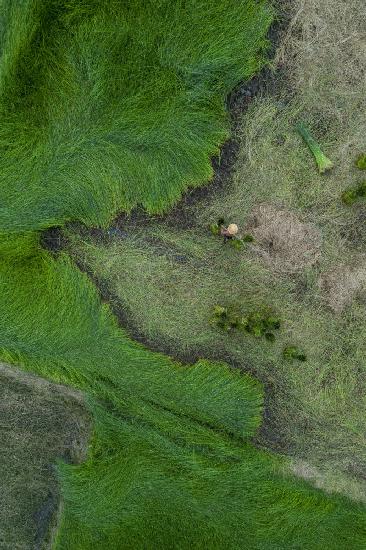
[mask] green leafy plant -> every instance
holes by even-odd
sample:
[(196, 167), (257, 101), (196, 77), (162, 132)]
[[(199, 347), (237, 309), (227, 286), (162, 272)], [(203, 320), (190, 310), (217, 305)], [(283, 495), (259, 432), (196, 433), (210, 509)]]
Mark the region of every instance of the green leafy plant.
[(313, 154), (318, 167), (319, 173), (324, 173), (329, 170), (334, 166), (332, 161), (325, 155), (321, 149), (319, 144), (313, 137), (310, 132), (303, 123), (299, 123), (296, 127), (297, 130)]
[(211, 224), (209, 227), (209, 229), (213, 235), (218, 236), (220, 233), (220, 228), (218, 224)]
[(242, 239), (233, 237), (235, 238), (230, 239), (229, 242), (230, 246), (235, 249), (238, 250), (242, 249), (243, 245), (244, 245), (244, 241)]
[(350, 206), (360, 199), (366, 197), (366, 181), (363, 181), (365, 182), (361, 182), (358, 186), (348, 188), (348, 189), (343, 192), (341, 196), (342, 200), (345, 204)]
[(275, 337), (272, 331), (280, 329), (281, 324), (280, 319), (276, 317), (269, 313), (257, 311), (251, 313), (242, 321), (243, 329), (250, 334), (256, 337), (260, 337), (264, 336), (268, 341), (274, 341)]
[(261, 311), (250, 312), (247, 316), (242, 316), (236, 307), (231, 306), (225, 307), (218, 305), (214, 307), (213, 315), (210, 321), (213, 325), (228, 332), (234, 329), (240, 330), (249, 334), (257, 338), (265, 337), (270, 342), (275, 342), (275, 336), (273, 332), (281, 327), (281, 322), (279, 318), (270, 313)]
[(341, 198), (344, 204), (351, 206), (358, 198), (357, 193), (355, 188), (351, 188), (349, 189), (348, 189), (342, 193)]
[(217, 223), (214, 223), (209, 226), (209, 228), (212, 234), (216, 236), (220, 234), (220, 229), (225, 223), (225, 219), (222, 217), (218, 219)]
[(366, 170), (366, 153), (361, 155), (357, 158), (355, 165), (356, 163), (357, 168), (361, 169), (362, 170)]
[(240, 327), (241, 321), (240, 315), (237, 310), (233, 307), (224, 307), (217, 304), (214, 308), (213, 315), (210, 321), (213, 325), (219, 328), (228, 332), (233, 329), (237, 329)]
[(284, 348), (283, 353), (283, 357), (288, 360), (297, 360), (303, 362), (307, 360), (306, 354), (302, 351), (296, 346), (288, 346)]

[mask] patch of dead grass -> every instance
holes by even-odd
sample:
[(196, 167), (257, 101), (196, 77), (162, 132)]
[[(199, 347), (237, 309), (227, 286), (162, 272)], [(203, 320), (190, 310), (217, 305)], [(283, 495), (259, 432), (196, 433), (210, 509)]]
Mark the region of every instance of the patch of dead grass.
[(0, 457), (0, 548), (18, 549), (31, 549), (49, 547), (54, 527), (58, 520), (58, 508), (60, 504), (60, 496), (56, 477), (55, 462), (59, 458), (71, 463), (78, 463), (86, 459), (87, 447), (90, 434), (90, 419), (81, 393), (68, 387), (52, 383), (34, 375), (23, 372), (16, 368), (0, 363), (0, 438), (1, 442)]
[(343, 474), (341, 475), (334, 471), (327, 470), (323, 471), (303, 460), (291, 460), (290, 465), (290, 471), (297, 476), (307, 481), (317, 488), (324, 490), (329, 493), (334, 493), (347, 494), (355, 501), (366, 503), (365, 487), (354, 478)]
[(362, 292), (366, 290), (366, 259), (362, 265), (340, 265), (330, 271), (323, 274), (320, 279), (320, 287), (323, 291), (325, 295), (327, 303), (334, 312), (339, 314), (348, 306), (352, 303), (353, 299), (357, 297)]
[(270, 268), (276, 271), (288, 273), (300, 271), (307, 267), (313, 266), (320, 261), (321, 253), (321, 236), (319, 230), (312, 224), (302, 222), (297, 214), (286, 209), (269, 203), (263, 203), (253, 208), (246, 225), (245, 231), (253, 235), (255, 241), (253, 250), (266, 261)]

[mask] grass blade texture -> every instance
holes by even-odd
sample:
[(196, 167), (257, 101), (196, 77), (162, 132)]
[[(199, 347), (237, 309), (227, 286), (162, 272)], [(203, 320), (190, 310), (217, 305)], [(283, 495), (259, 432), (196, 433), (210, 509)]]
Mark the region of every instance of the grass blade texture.
[(87, 461), (80, 466), (58, 465), (65, 506), (54, 547), (71, 550), (138, 548), (326, 549), (365, 547), (365, 509), (340, 497), (328, 496), (280, 473), (282, 461), (255, 448), (250, 441), (260, 423), (263, 395), (260, 383), (223, 365), (202, 360), (192, 366), (183, 366), (128, 339), (92, 284), (64, 254), (55, 259), (39, 247), (39, 229), (77, 219), (87, 224), (107, 224), (119, 209), (129, 210), (139, 203), (151, 212), (162, 212), (175, 202), (187, 187), (202, 184), (213, 175), (209, 159), (229, 133), (224, 98), (239, 80), (250, 77), (261, 65), (265, 37), (272, 15), (266, 2), (242, 1), (94, 1), (25, 0), (17, 2), (2, 1), (0, 80), (0, 171), (2, 179), (0, 199), (0, 358), (49, 378), (84, 390), (96, 423)]
[(265, 37), (272, 15), (266, 2), (224, 0), (219, 2), (137, 0), (96, 2), (48, 0), (24, 0), (20, 2), (6, 2), (2, 33), (2, 54), (0, 62), (0, 152), (2, 181), (0, 199), (0, 226), (9, 230), (39, 228), (77, 218), (87, 223), (106, 223), (118, 209), (130, 209), (139, 203), (152, 212), (161, 212), (173, 204), (187, 187), (201, 185), (212, 177), (212, 169), (209, 158), (229, 134), (225, 100), (226, 94), (241, 80), (251, 77), (262, 64), (262, 53), (267, 43)]
[(339, 548), (340, 542), (345, 547), (364, 548), (366, 526), (364, 507), (340, 497), (331, 497), (281, 474), (281, 460), (254, 448), (250, 440), (260, 422), (263, 397), (261, 386), (248, 375), (242, 375), (224, 365), (201, 361), (193, 366), (181, 366), (164, 355), (151, 352), (130, 340), (118, 327), (108, 307), (102, 304), (91, 282), (72, 265), (66, 256), (54, 259), (39, 251), (25, 262), (2, 265), (0, 272), (1, 293), (0, 297), (2, 358), (56, 381), (70, 384), (85, 391), (95, 420), (95, 427), (87, 462), (79, 466), (59, 464), (64, 500), (64, 511), (55, 546), (62, 549), (121, 548), (274, 548)]

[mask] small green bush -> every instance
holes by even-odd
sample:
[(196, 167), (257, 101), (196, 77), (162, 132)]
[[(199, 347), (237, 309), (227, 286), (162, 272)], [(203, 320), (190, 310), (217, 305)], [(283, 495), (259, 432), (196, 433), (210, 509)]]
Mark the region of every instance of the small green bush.
[(350, 206), (354, 204), (358, 199), (366, 197), (366, 181), (362, 182), (358, 185), (359, 186), (349, 188), (343, 192), (341, 197), (343, 202), (347, 205)]
[(233, 237), (235, 238), (229, 239), (229, 243), (231, 247), (237, 250), (239, 250), (243, 248), (244, 242), (242, 239)]
[(280, 319), (270, 314), (257, 311), (250, 314), (243, 322), (243, 327), (245, 331), (252, 335), (256, 337), (260, 337), (264, 336), (270, 341), (274, 341), (275, 337), (272, 331), (280, 328), (281, 324)]
[(275, 337), (273, 331), (278, 330), (281, 325), (280, 319), (271, 313), (260, 311), (251, 312), (246, 316), (242, 316), (236, 307), (231, 306), (225, 307), (217, 305), (214, 308), (213, 314), (210, 321), (212, 325), (228, 332), (234, 329), (240, 330), (257, 338), (265, 337), (270, 342), (275, 342)]
[(358, 185), (357, 190), (357, 196), (361, 198), (365, 197), (366, 195), (366, 181), (364, 181)]
[(357, 168), (361, 169), (362, 170), (366, 170), (366, 153), (361, 155), (357, 158), (356, 163)]
[(297, 360), (303, 362), (307, 360), (306, 354), (302, 351), (296, 346), (288, 346), (284, 348), (283, 353), (283, 357), (288, 360)]
[(220, 226), (217, 224), (211, 224), (209, 227), (209, 229), (213, 235), (218, 236), (220, 233)]
[(356, 191), (354, 188), (350, 188), (343, 192), (341, 196), (342, 200), (343, 203), (349, 206), (353, 205), (356, 201), (358, 198)]

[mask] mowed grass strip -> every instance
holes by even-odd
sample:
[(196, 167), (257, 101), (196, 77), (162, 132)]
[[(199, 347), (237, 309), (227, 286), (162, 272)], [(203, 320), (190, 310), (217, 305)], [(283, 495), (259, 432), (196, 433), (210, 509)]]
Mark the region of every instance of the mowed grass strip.
[(78, 463), (86, 459), (92, 417), (86, 411), (82, 394), (67, 387), (58, 385), (5, 364), (0, 364), (0, 437), (1, 441), (0, 460), (1, 475), (0, 482), (1, 501), (0, 506), (0, 547), (5, 550), (17, 549), (21, 550), (39, 548), (52, 538), (52, 531), (56, 528), (59, 514), (60, 492), (55, 465), (56, 460), (60, 458), (72, 463)]

